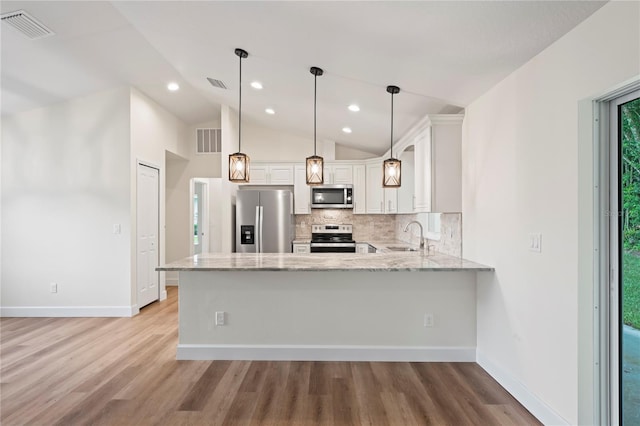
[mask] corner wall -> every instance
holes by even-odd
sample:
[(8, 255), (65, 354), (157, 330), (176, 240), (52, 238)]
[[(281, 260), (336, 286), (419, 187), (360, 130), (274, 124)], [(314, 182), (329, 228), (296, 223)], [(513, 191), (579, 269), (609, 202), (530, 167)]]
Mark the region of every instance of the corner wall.
[[(131, 248), (129, 238), (131, 232), (129, 164), (130, 153), (129, 132), (129, 89), (117, 89), (79, 98), (66, 102), (2, 118), (2, 289), (2, 315), (21, 316), (70, 316), (85, 315), (124, 316), (130, 314), (130, 288)], [(113, 234), (113, 224), (121, 224), (121, 234)], [(50, 282), (58, 283), (57, 293), (50, 293)]]
[[(131, 113), (130, 117), (131, 127), (131, 155), (130, 159), (131, 211), (131, 295), (132, 305), (137, 306), (136, 234), (137, 219), (137, 166), (138, 162), (153, 166), (159, 169), (159, 204), (160, 208), (159, 231), (159, 265), (164, 264), (167, 258), (166, 253), (167, 247), (171, 245), (166, 243), (166, 206), (167, 178), (166, 157), (173, 155), (185, 155), (188, 151), (186, 144), (186, 126), (183, 122), (156, 103), (135, 89), (131, 89), (130, 95)], [(166, 299), (165, 273), (161, 271), (159, 283), (161, 300)]]
[[(494, 266), (497, 271), (492, 275), (479, 274), (477, 299), (478, 309), (478, 361), (542, 421), (548, 424), (590, 424), (588, 400), (579, 402), (579, 382), (584, 382), (578, 372), (578, 300), (579, 286), (593, 286), (591, 282), (579, 283), (579, 269), (592, 267), (592, 259), (579, 259), (578, 221), (586, 212), (578, 210), (578, 189), (592, 182), (592, 174), (578, 174), (578, 151), (591, 149), (592, 140), (578, 140), (578, 103), (640, 73), (640, 2), (610, 2), (577, 27), (471, 104), (466, 110), (463, 132), (463, 240), (466, 258)], [(528, 251), (529, 233), (542, 233), (542, 253)], [(579, 164), (591, 171), (593, 164)], [(580, 155), (581, 162), (590, 156)]]

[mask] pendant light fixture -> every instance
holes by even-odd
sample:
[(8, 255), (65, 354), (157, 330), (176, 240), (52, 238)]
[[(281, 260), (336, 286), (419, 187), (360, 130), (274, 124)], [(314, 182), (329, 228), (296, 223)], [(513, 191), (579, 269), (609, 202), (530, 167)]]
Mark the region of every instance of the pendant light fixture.
[(401, 186), (401, 161), (393, 157), (393, 96), (400, 92), (400, 88), (396, 86), (391, 85), (386, 88), (387, 92), (391, 94), (391, 128), (390, 151), (390, 158), (384, 161), (383, 166), (383, 187), (388, 188), (397, 188)]
[(323, 69), (316, 67), (311, 67), (310, 71), (314, 76), (314, 155), (306, 158), (306, 183), (309, 185), (314, 185), (323, 184), (324, 181), (323, 176), (323, 158), (316, 155), (316, 117), (317, 95), (317, 77), (323, 75)]
[(250, 160), (248, 156), (241, 152), (241, 114), (242, 108), (241, 104), (242, 100), (242, 59), (248, 57), (248, 54), (245, 50), (237, 48), (234, 53), (239, 57), (239, 97), (238, 120), (238, 152), (229, 155), (229, 180), (232, 182), (241, 183), (245, 183), (249, 182), (249, 166)]

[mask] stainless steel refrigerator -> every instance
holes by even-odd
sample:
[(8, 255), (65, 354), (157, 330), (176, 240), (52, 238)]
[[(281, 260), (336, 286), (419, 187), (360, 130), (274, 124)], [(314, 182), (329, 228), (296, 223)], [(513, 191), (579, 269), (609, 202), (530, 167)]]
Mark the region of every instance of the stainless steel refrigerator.
[(249, 189), (245, 190), (238, 190), (236, 196), (236, 253), (292, 253), (292, 243), (294, 238), (295, 226), (293, 211), (293, 196), (291, 190), (271, 189), (260, 190)]

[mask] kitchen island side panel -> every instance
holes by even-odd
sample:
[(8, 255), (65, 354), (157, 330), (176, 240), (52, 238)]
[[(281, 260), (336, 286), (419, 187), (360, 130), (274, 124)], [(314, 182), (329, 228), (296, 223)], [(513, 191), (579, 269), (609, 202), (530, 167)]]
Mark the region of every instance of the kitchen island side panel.
[[(303, 272), (283, 271), (181, 271), (180, 276), (179, 299), (179, 346), (202, 345), (322, 346), (330, 347), (351, 346), (414, 348), (420, 347), (447, 348), (476, 348), (476, 272), (465, 271), (429, 272), (335, 272), (307, 271)], [(225, 312), (225, 326), (215, 325), (216, 312)], [(424, 314), (433, 314), (434, 327), (424, 327)]]

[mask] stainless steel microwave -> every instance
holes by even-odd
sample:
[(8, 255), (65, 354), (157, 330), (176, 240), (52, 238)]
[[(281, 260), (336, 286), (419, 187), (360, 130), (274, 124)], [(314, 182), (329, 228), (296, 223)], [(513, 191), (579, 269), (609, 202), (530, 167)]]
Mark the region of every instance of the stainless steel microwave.
[(311, 208), (353, 208), (353, 185), (320, 185), (311, 187)]

